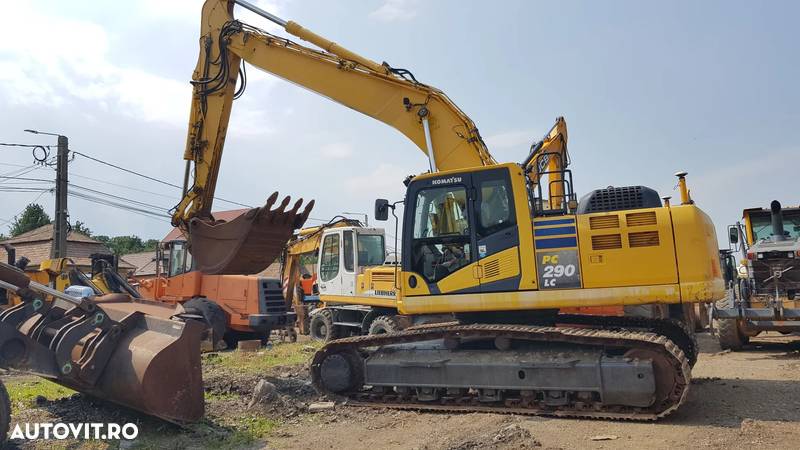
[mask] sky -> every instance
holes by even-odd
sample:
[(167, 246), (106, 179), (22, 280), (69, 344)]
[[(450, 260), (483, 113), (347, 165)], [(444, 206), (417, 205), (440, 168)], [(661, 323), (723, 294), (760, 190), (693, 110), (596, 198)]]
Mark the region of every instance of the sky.
[[(772, 199), (797, 206), (800, 153), (800, 33), (796, 25), (800, 2), (694, 1), (655, 2), (627, 1), (455, 1), (377, 0), (368, 1), (258, 0), (257, 5), (283, 18), (290, 19), (368, 58), (411, 70), (420, 81), (441, 88), (475, 121), (497, 161), (523, 161), (532, 142), (541, 138), (560, 115), (567, 119), (575, 190), (581, 195), (595, 188), (643, 184), (677, 198), (675, 172), (686, 171), (693, 198), (714, 220), (721, 243), (743, 208), (767, 206)], [(189, 83), (198, 55), (200, 0), (135, 0), (124, 2), (33, 0), (6, 4), (0, 23), (0, 142), (55, 145), (55, 137), (23, 133), (28, 128), (67, 135), (71, 149), (174, 184), (181, 184), (191, 88)], [(289, 83), (250, 68), (247, 92), (234, 104), (216, 196), (250, 205), (260, 205), (273, 192), (317, 200), (310, 225), (346, 211), (371, 214), (375, 198), (402, 199), (404, 177), (428, 170), (425, 156), (396, 130)], [(179, 201), (180, 190), (125, 173), (77, 155), (69, 166), (72, 184), (168, 209)], [(167, 219), (150, 217), (70, 197), (70, 221), (81, 220), (96, 234), (161, 238), (171, 229)], [(55, 178), (52, 168), (34, 166), (30, 149), (0, 147), (0, 176), (17, 175), (41, 179)], [(34, 199), (51, 212), (55, 203), (52, 193), (0, 190), (0, 232), (7, 233), (8, 223)], [(234, 15), (244, 22), (284, 36), (286, 32), (238, 6)], [(44, 187), (44, 183), (0, 180), (0, 187)], [(218, 200), (215, 210), (238, 207)]]

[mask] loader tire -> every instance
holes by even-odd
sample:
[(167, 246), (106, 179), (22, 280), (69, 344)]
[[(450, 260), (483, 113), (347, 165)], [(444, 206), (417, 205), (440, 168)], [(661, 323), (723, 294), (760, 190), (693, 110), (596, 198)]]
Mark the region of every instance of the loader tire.
[(0, 380), (0, 448), (5, 448), (6, 441), (8, 436), (8, 432), (10, 427), (11, 407), (9, 395), (3, 383)]
[(324, 307), (323, 309), (319, 311), (311, 316), (309, 329), (311, 338), (317, 340), (325, 342), (339, 338), (338, 337), (338, 330), (334, 323), (333, 311)]
[(390, 333), (400, 332), (403, 328), (396, 316), (388, 315), (382, 315), (374, 319), (370, 325), (369, 330), (370, 335)]
[(717, 330), (719, 344), (722, 349), (736, 351), (742, 349), (743, 346), (748, 343), (749, 339), (741, 333), (737, 319), (718, 319)]
[[(749, 342), (749, 337), (743, 334), (739, 325), (739, 319), (717, 319), (716, 331), (720, 347), (724, 350), (729, 350), (736, 351), (740, 349)], [(727, 298), (718, 302), (719, 307), (727, 309), (733, 308), (733, 302), (731, 298)]]
[(205, 323), (211, 333), (211, 339), (215, 349), (218, 342), (222, 340), (226, 333), (227, 329), (227, 318), (225, 313), (219, 305), (213, 301), (206, 298), (197, 297), (190, 300), (183, 304), (184, 308), (188, 313), (200, 315), (205, 319)]

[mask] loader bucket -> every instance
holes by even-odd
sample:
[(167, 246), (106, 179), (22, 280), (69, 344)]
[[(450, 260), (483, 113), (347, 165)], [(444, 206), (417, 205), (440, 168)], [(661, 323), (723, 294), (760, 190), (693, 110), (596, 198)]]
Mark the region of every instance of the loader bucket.
[(124, 294), (113, 294), (78, 299), (31, 281), (19, 271), (0, 263), (0, 280), (20, 295), (22, 302), (0, 313), (0, 367), (36, 374), (73, 389), (176, 423), (185, 423), (199, 420), (204, 414), (204, 393), (200, 356), (200, 342), (204, 325), (194, 320), (175, 320), (184, 312), (182, 307), (138, 300)]
[(278, 193), (274, 192), (263, 207), (255, 208), (228, 222), (221, 222), (195, 217), (189, 221), (189, 240), (191, 252), (198, 270), (207, 274), (255, 274), (265, 269), (278, 258), (294, 230), (303, 226), (314, 204), (312, 199), (300, 213), (299, 209), (303, 200), (297, 200), (291, 210), (285, 211), (291, 199), (287, 195), (276, 209), (271, 209), (278, 197)]
[[(181, 322), (169, 319), (169, 314), (175, 311), (175, 307), (153, 306), (128, 300), (110, 303), (104, 302), (99, 303), (109, 316), (118, 320), (133, 316), (131, 327), (118, 343), (103, 373), (94, 388), (87, 393), (172, 422), (184, 423), (198, 421), (204, 415), (204, 388), (202, 377), (200, 342), (204, 326), (200, 322), (192, 320)], [(161, 309), (158, 315), (154, 314), (156, 309)]]

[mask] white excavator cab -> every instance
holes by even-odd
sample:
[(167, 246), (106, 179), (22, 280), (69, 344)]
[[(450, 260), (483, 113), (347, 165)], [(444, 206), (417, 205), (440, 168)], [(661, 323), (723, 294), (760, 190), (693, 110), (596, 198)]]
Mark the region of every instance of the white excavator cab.
[(365, 268), (384, 265), (386, 257), (386, 249), (384, 233), (383, 229), (376, 228), (350, 227), (331, 228), (324, 232), (321, 243), (319, 257), (317, 262), (318, 286), (320, 294), (331, 295), (351, 296), (355, 294), (356, 278)]

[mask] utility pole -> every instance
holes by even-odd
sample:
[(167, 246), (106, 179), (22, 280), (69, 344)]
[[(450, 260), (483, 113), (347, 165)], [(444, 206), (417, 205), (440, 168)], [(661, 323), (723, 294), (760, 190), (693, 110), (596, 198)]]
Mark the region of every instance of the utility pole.
[(68, 163), (69, 159), (68, 138), (60, 134), (43, 132), (27, 129), (23, 131), (35, 134), (57, 136), (58, 141), (56, 160), (56, 180), (55, 203), (55, 212), (52, 243), (50, 255), (51, 258), (63, 258), (67, 256), (68, 212), (67, 200), (68, 198)]
[(68, 138), (59, 134), (58, 139), (57, 161), (56, 170), (56, 190), (55, 221), (53, 233), (53, 244), (51, 250), (51, 258), (63, 258), (67, 256), (67, 247), (68, 219), (67, 208), (68, 194)]

